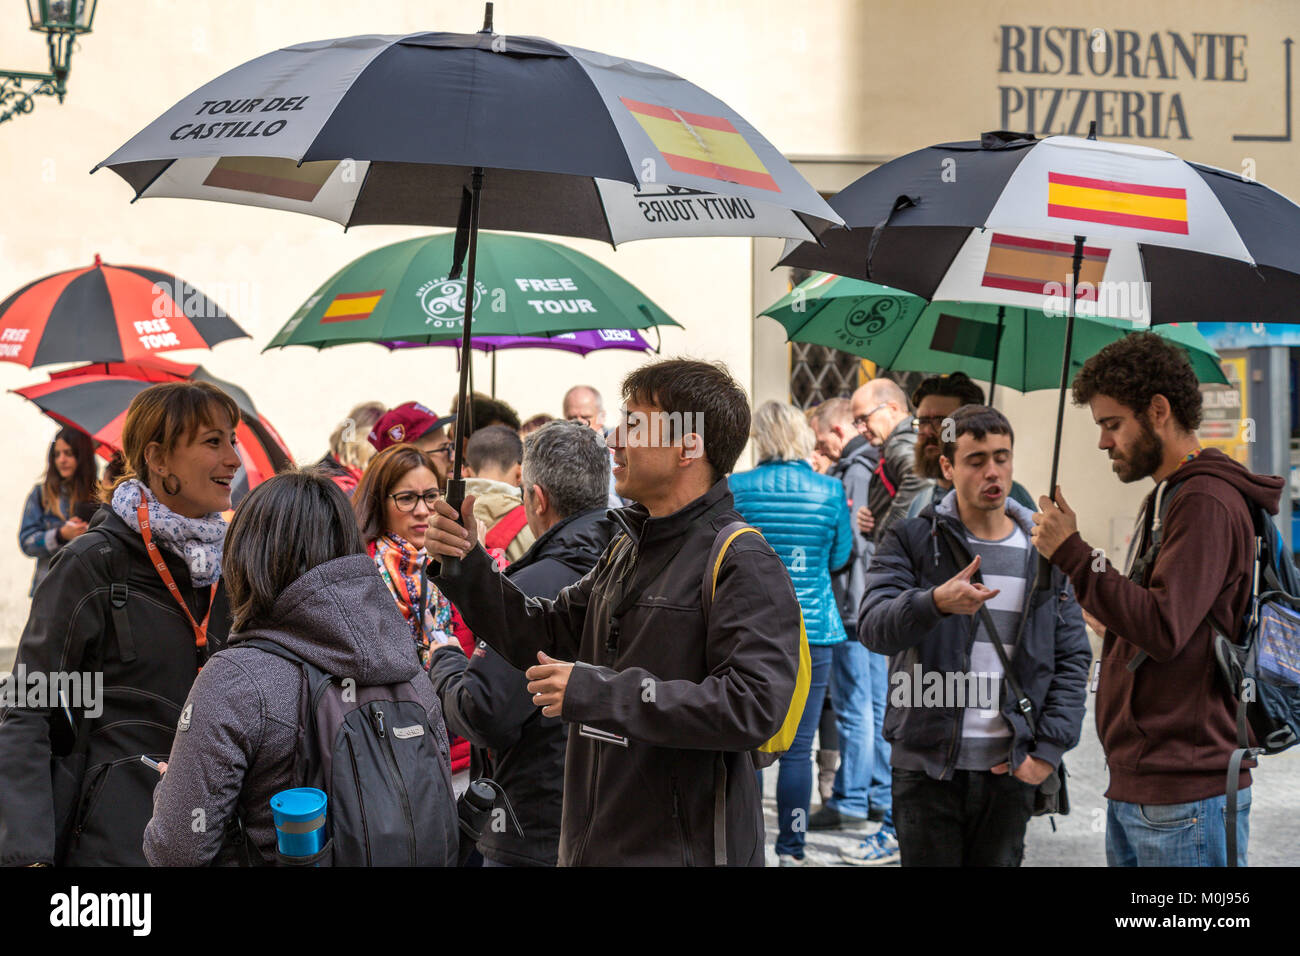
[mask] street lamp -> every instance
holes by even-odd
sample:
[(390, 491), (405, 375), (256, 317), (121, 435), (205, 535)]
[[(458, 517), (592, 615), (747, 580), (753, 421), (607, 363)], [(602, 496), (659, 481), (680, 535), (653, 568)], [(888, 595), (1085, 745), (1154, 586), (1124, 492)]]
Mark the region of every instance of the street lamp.
[[(0, 70), (0, 123), (34, 109), (34, 95), (55, 95), (61, 103), (65, 95), (73, 43), (79, 35), (90, 33), (98, 0), (27, 0), (31, 30), (46, 33), (51, 73)], [(24, 89), (22, 84), (29, 81), (37, 85)]]

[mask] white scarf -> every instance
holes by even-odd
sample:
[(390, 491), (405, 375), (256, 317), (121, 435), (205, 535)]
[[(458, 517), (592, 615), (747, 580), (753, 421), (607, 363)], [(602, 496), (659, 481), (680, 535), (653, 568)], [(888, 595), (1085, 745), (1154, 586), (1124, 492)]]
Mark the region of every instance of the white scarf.
[(223, 544), (228, 525), (219, 511), (197, 518), (190, 518), (177, 514), (162, 504), (142, 482), (133, 478), (124, 482), (115, 490), (111, 504), (114, 512), (136, 532), (141, 531), (137, 509), (142, 500), (147, 502), (151, 532), (157, 543), (185, 561), (188, 567), (193, 585), (197, 587), (209, 586), (220, 578)]

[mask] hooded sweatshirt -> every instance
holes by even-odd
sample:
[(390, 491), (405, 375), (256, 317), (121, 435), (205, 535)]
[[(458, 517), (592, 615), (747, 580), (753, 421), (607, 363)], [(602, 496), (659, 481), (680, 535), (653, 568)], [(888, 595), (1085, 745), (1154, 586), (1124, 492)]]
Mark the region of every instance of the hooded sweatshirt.
[[(1081, 605), (1105, 626), (1096, 700), (1097, 727), (1110, 771), (1109, 799), (1156, 805), (1190, 802), (1224, 794), (1229, 757), (1236, 746), (1236, 703), (1217, 667), (1208, 615), (1228, 629), (1235, 640), (1250, 594), (1254, 555), (1254, 529), (1247, 499), (1276, 515), (1283, 483), (1281, 476), (1256, 476), (1216, 449), (1207, 449), (1179, 468), (1146, 498), (1133, 555), (1143, 554), (1150, 540), (1154, 496), (1179, 483), (1166, 509), (1161, 547), (1145, 582), (1133, 582), (1106, 560), (1099, 571), (1093, 549), (1076, 533), (1060, 545), (1050, 560), (1069, 574)], [(1142, 650), (1150, 657), (1132, 672), (1126, 665)], [(1243, 769), (1238, 786), (1250, 786), (1251, 775)]]
[[(485, 478), (468, 478), (466, 482), (466, 496), (476, 496), (474, 508), (475, 517), (483, 522), (490, 533), (501, 520), (516, 509), (523, 507), (520, 488), (504, 482)], [(534, 542), (535, 536), (525, 522), (504, 547), (503, 551), (507, 563), (511, 563), (523, 555)]]
[[(181, 715), (165, 773), (154, 791), (154, 813), (144, 832), (144, 855), (152, 866), (192, 866), (238, 862), (232, 848), (223, 846), (226, 827), (237, 807), (242, 811), (248, 838), (268, 861), (274, 859), (276, 839), (269, 801), (276, 792), (292, 787), (302, 673), (297, 664), (241, 642), (257, 637), (273, 641), (328, 673), (355, 680), (358, 688), (410, 681), (427, 712), (446, 765), (448, 746), (440, 704), (413, 651), (410, 631), (368, 555), (360, 554), (331, 560), (302, 575), (278, 597), (268, 623), (230, 635), (230, 646), (211, 658), (195, 682)], [(444, 767), (448, 865), (454, 865), (457, 853), (456, 812), (451, 790), (449, 765)], [(199, 809), (203, 811), (203, 827), (193, 826)]]

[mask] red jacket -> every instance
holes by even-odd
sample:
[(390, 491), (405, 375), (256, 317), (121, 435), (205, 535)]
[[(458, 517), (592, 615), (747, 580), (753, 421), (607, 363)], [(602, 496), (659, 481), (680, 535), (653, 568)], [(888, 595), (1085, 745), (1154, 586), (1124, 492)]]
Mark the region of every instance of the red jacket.
[[(1231, 629), (1234, 640), (1249, 599), (1254, 557), (1254, 531), (1246, 497), (1276, 515), (1284, 482), (1280, 476), (1256, 476), (1216, 449), (1207, 449), (1175, 472), (1171, 481), (1182, 482), (1166, 509), (1161, 547), (1145, 584), (1134, 583), (1105, 559), (1096, 571), (1093, 549), (1076, 533), (1062, 543), (1050, 560), (1069, 574), (1081, 606), (1105, 625), (1096, 702), (1097, 727), (1111, 776), (1106, 796), (1122, 802), (1153, 804), (1184, 803), (1224, 794), (1227, 764), (1236, 744), (1236, 702), (1218, 671), (1207, 614)], [(1144, 525), (1133, 554), (1142, 555), (1150, 533), (1152, 496), (1147, 496)], [(1142, 649), (1150, 656), (1134, 672), (1126, 666)], [(1243, 769), (1238, 786), (1250, 786), (1251, 775)]]

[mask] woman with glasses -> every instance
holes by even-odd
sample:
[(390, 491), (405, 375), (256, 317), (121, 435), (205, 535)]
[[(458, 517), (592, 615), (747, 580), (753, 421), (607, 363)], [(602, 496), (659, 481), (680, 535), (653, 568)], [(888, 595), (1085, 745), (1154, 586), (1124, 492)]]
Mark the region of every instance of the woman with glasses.
[[(351, 500), (360, 531), (369, 554), (410, 629), (415, 655), (426, 673), (431, 666), (433, 651), (439, 646), (457, 640), (468, 655), (474, 651), (474, 641), (447, 599), (430, 583), (425, 573), (427, 558), (424, 542), (434, 504), (439, 497), (439, 472), (431, 456), (410, 443), (393, 444), (372, 458)], [(451, 760), (454, 788), (458, 795), (469, 782), (470, 744), (462, 738), (452, 737)]]

